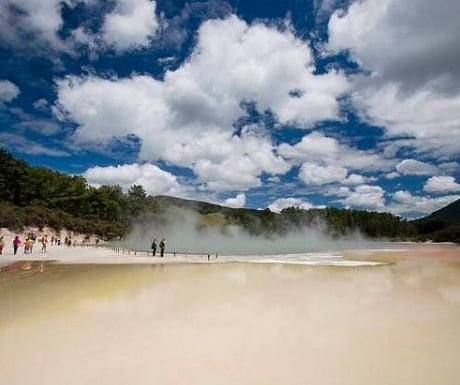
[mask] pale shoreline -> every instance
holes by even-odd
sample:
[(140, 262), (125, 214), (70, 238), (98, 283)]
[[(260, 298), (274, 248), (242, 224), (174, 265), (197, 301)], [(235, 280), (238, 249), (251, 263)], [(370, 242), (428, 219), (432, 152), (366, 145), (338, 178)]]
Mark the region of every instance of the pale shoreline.
[(38, 251), (28, 254), (19, 251), (15, 257), (12, 252), (4, 253), (0, 258), (0, 267), (19, 262), (45, 261), (60, 264), (93, 264), (154, 265), (159, 264), (163, 265), (178, 264), (212, 264), (235, 263), (252, 263), (313, 265), (346, 266), (369, 266), (380, 265), (380, 262), (373, 261), (345, 260), (341, 255), (322, 253), (314, 253), (270, 255), (251, 255), (247, 256), (237, 255), (227, 255), (223, 256), (202, 254), (165, 253), (165, 257), (152, 256), (151, 253), (130, 251), (116, 252), (110, 248), (102, 247), (78, 247), (54, 246), (48, 248), (46, 253)]
[(47, 252), (40, 252), (40, 244), (35, 244), (34, 252), (24, 255), (22, 246), (14, 257), (12, 247), (7, 245), (0, 256), (0, 267), (23, 261), (46, 261), (58, 264), (145, 264), (149, 265), (156, 264), (209, 264), (234, 263), (285, 264), (316, 266), (339, 266), (343, 267), (376, 266), (414, 258), (429, 258), (434, 254), (438, 260), (460, 260), (460, 246), (447, 244), (404, 244), (404, 247), (377, 249), (344, 250), (336, 253), (311, 253), (260, 255), (229, 255), (172, 253), (166, 252), (163, 258), (158, 255), (153, 257), (150, 252), (144, 252), (125, 250), (117, 252), (115, 248), (107, 246), (60, 246), (48, 245)]

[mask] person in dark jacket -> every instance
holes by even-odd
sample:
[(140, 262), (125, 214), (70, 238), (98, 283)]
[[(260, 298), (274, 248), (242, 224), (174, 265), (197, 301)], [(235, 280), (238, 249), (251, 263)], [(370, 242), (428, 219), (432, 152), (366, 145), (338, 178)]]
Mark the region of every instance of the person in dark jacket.
[(152, 242), (151, 248), (152, 250), (152, 256), (156, 256), (157, 242), (156, 238), (154, 238)]
[(163, 257), (164, 257), (165, 245), (165, 238), (164, 238), (160, 241), (159, 245), (160, 249), (160, 256)]

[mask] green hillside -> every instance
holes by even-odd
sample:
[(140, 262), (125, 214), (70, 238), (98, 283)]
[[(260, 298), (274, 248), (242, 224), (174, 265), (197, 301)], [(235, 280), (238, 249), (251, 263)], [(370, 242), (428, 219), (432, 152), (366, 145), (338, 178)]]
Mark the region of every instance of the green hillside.
[(430, 239), (436, 242), (444, 242), (448, 241), (460, 243), (460, 199), (434, 212), (426, 217), (418, 219), (412, 222), (416, 229), (420, 239), (422, 240), (426, 240)]
[(391, 214), (365, 211), (331, 208), (306, 210), (290, 207), (277, 214), (267, 209), (231, 208), (210, 203), (164, 196), (149, 196), (141, 186), (135, 184), (125, 193), (118, 185), (105, 185), (98, 188), (89, 186), (85, 178), (52, 171), (43, 167), (32, 167), (26, 162), (15, 158), (8, 152), (0, 147), (0, 226), (16, 230), (31, 226), (50, 227), (59, 230), (64, 228), (81, 233), (96, 234), (107, 239), (122, 237), (129, 232), (134, 223), (150, 223), (154, 221), (165, 222), (170, 216), (170, 211), (180, 209), (195, 212), (199, 220), (198, 227), (219, 227), (223, 232), (226, 226), (237, 225), (249, 233), (269, 237), (302, 230), (306, 226), (320, 227), (331, 235), (339, 237), (358, 232), (370, 238), (383, 238), (395, 240), (424, 240), (429, 239), (459, 241), (458, 224), (460, 200), (425, 218), (411, 222)]
[(426, 218), (431, 219), (441, 220), (445, 222), (450, 225), (460, 224), (460, 198), (458, 200), (450, 204), (439, 210), (434, 212)]
[[(414, 227), (406, 220), (388, 213), (381, 213), (358, 210), (352, 210), (332, 208), (306, 210), (292, 207), (282, 210), (280, 214), (272, 212), (268, 209), (260, 210), (244, 208), (231, 208), (209, 203), (182, 199), (164, 196), (153, 197), (154, 208), (158, 213), (165, 212), (172, 208), (180, 208), (190, 210), (201, 215), (203, 223), (209, 222), (209, 216), (223, 225), (237, 225), (245, 229), (249, 234), (270, 236), (300, 230), (307, 226), (320, 227), (334, 236), (343, 236), (358, 232), (372, 238), (405, 239), (416, 236)], [(161, 220), (165, 219), (160, 215)]]

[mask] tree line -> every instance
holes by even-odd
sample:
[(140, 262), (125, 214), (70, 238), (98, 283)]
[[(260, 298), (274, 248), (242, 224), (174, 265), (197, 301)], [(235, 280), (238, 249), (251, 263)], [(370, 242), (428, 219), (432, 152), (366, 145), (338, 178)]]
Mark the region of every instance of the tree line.
[(85, 178), (81, 176), (73, 176), (50, 170), (44, 167), (33, 167), (23, 160), (16, 159), (4, 149), (0, 149), (0, 227), (5, 227), (16, 230), (20, 230), (25, 226), (51, 227), (58, 230), (64, 228), (81, 233), (96, 234), (107, 238), (121, 236), (128, 230), (130, 218), (138, 213), (137, 195), (139, 189), (134, 186), (128, 193), (124, 193), (119, 185), (105, 185), (97, 188), (89, 186)]
[(4, 149), (0, 149), (0, 226), (16, 230), (32, 226), (43, 227), (47, 226), (59, 230), (65, 228), (79, 233), (94, 234), (107, 239), (122, 237), (128, 232), (134, 221), (166, 220), (169, 208), (178, 207), (194, 211), (203, 218), (202, 226), (218, 226), (238, 225), (251, 234), (264, 235), (268, 237), (303, 229), (307, 226), (321, 227), (333, 236), (345, 236), (358, 232), (370, 238), (386, 238), (394, 240), (421, 239), (421, 234), (415, 224), (397, 216), (387, 213), (332, 208), (307, 210), (291, 207), (275, 213), (268, 209), (262, 210), (242, 208), (238, 209), (225, 207), (209, 203), (162, 196), (153, 197), (148, 195), (142, 186), (134, 185), (125, 193), (119, 185), (104, 185), (97, 187), (90, 186), (84, 177), (65, 174), (42, 167), (33, 167), (23, 160), (17, 159)]

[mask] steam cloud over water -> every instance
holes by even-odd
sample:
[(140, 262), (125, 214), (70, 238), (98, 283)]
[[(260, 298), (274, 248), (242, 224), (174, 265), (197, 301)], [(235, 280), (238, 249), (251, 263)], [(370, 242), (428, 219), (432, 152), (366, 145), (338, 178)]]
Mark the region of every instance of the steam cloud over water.
[(344, 238), (335, 238), (327, 234), (321, 226), (307, 227), (294, 229), (286, 234), (269, 237), (262, 235), (255, 236), (250, 234), (241, 227), (234, 225), (221, 225), (203, 226), (203, 217), (189, 210), (175, 208), (169, 211), (165, 220), (159, 221), (153, 217), (150, 223), (138, 224), (122, 243), (124, 247), (136, 250), (149, 250), (153, 238), (157, 239), (166, 238), (166, 247), (168, 252), (195, 253), (217, 253), (221, 255), (237, 255), (260, 254), (264, 255), (294, 253), (319, 252), (330, 252), (338, 250), (364, 248), (370, 245), (358, 234)]

